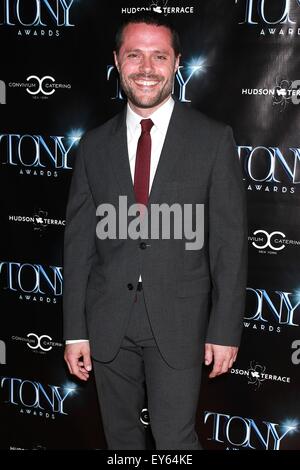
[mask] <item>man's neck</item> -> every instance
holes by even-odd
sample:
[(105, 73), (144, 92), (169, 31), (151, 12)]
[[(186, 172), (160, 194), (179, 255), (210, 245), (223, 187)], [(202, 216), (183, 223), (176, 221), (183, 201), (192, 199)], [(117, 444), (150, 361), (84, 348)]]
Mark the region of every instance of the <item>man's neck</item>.
[(163, 105), (169, 100), (171, 95), (170, 94), (167, 98), (156, 106), (149, 108), (141, 108), (136, 106), (129, 100), (128, 99), (128, 103), (131, 109), (137, 114), (144, 118), (148, 118), (151, 115), (158, 109)]

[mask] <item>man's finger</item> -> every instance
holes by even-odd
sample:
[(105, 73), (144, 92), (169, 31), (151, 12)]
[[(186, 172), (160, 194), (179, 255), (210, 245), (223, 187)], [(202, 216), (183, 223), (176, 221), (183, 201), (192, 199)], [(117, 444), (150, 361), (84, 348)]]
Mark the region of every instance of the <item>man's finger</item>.
[(70, 373), (72, 374), (72, 372), (71, 367), (69, 362), (65, 357), (65, 362), (67, 363), (67, 367), (68, 367)]
[(85, 381), (87, 380), (89, 376), (87, 372), (83, 369), (81, 370), (80, 366), (80, 362), (83, 364), (82, 361), (77, 360), (79, 359), (74, 355), (68, 355), (65, 359), (68, 365), (71, 374), (76, 376), (78, 378)]
[(220, 374), (223, 374), (228, 372), (229, 368), (229, 361), (227, 360), (226, 359), (223, 363)]
[(83, 342), (75, 343), (66, 345), (64, 358), (68, 366), (70, 373), (80, 379), (86, 381), (89, 377), (89, 370), (91, 370), (91, 361), (89, 343), (85, 341)]
[(205, 347), (205, 365), (210, 365), (212, 363), (213, 357), (213, 352), (211, 346), (208, 344), (206, 344)]
[(88, 371), (87, 373), (85, 370), (86, 369), (81, 369), (77, 364), (75, 367), (74, 365), (72, 369), (73, 371), (73, 375), (74, 375), (78, 378), (82, 380), (87, 381), (89, 377)]
[(209, 378), (213, 378), (219, 375), (220, 375), (222, 369), (223, 363), (224, 362), (216, 361), (215, 362), (213, 368), (210, 374), (209, 373)]
[(92, 370), (92, 366), (90, 354), (84, 354), (83, 357), (83, 364), (86, 371), (90, 371)]

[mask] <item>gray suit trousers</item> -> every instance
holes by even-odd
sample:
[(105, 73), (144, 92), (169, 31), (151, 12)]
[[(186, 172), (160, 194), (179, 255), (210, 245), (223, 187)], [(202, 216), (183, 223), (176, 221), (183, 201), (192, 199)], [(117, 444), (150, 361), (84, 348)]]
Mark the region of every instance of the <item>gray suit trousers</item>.
[[(194, 367), (186, 369), (176, 369), (169, 366), (165, 361), (160, 353), (153, 335), (144, 299), (143, 290), (137, 290), (135, 302), (132, 309), (121, 346), (115, 358), (109, 362), (93, 361), (96, 383), (102, 418), (108, 448), (113, 450), (130, 449), (146, 450), (146, 430), (140, 419), (140, 412), (146, 405), (148, 409), (152, 434), (154, 438), (156, 449), (181, 449), (200, 450), (201, 448), (195, 428), (196, 413), (200, 388), (201, 374), (201, 367)], [(147, 405), (144, 399), (147, 395)]]

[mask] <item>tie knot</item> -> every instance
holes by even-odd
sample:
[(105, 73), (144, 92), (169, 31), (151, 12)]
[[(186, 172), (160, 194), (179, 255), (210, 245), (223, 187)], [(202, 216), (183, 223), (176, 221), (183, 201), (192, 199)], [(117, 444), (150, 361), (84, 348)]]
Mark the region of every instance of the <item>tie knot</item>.
[(140, 121), (141, 126), (142, 130), (142, 133), (150, 133), (151, 129), (154, 124), (152, 120), (150, 119), (144, 119)]

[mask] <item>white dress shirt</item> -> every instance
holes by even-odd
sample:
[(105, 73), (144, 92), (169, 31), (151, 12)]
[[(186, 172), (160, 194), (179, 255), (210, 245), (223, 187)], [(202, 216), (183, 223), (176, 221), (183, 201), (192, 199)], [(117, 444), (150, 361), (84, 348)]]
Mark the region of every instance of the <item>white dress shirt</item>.
[[(173, 109), (175, 104), (173, 98), (171, 97), (153, 113), (146, 119), (151, 119), (154, 125), (151, 129), (151, 152), (150, 169), (149, 192), (150, 192), (157, 167), (160, 157)], [(127, 136), (128, 152), (132, 183), (134, 183), (134, 175), (136, 155), (138, 141), (141, 134), (141, 128), (140, 121), (144, 118), (135, 112), (127, 103), (127, 110), (126, 120), (127, 132)], [(67, 340), (66, 344), (74, 343), (89, 340)], [(141, 281), (141, 275), (138, 280)]]

